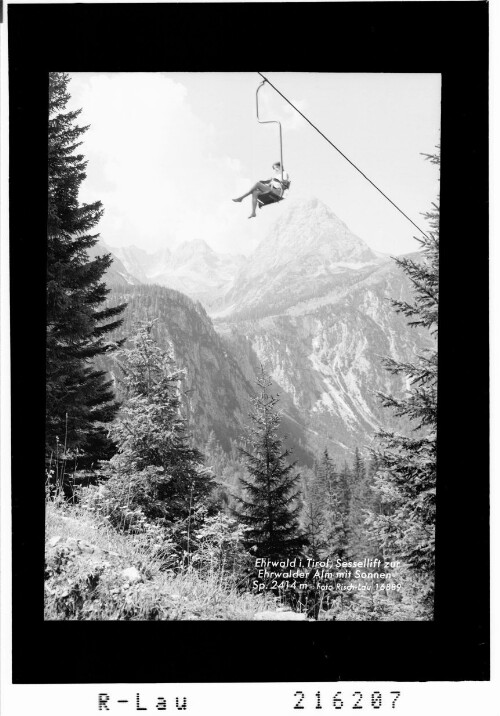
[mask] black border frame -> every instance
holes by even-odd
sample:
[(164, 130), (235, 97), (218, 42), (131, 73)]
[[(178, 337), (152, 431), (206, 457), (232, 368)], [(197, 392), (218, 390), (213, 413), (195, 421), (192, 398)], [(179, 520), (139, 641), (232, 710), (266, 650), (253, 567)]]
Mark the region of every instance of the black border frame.
[[(485, 680), (489, 679), (488, 391), (488, 4), (480, 2), (264, 3), (258, 3), (8, 5), (10, 120), (10, 209), (13, 579), (13, 683), (212, 682), (368, 680), (372, 681)], [(151, 623), (43, 622), (44, 483), (43, 479), (45, 245), (47, 72), (54, 71), (264, 71), (339, 72), (438, 72), (442, 74), (441, 210), (441, 294), (440, 313), (437, 566), (435, 620), (431, 623), (237, 623), (179, 622)]]

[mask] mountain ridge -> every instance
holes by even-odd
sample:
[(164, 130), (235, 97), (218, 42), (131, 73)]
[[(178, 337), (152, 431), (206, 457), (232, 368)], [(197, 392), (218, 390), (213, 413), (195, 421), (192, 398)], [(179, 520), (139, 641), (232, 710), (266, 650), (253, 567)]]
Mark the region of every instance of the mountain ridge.
[(216, 300), (227, 292), (234, 281), (244, 257), (240, 255), (216, 253), (202, 238), (183, 242), (173, 249), (166, 247), (151, 253), (132, 245), (127, 247), (112, 249), (116, 256), (125, 266), (129, 273), (137, 276), (142, 283), (158, 284), (185, 293), (209, 306), (212, 300)]
[[(200, 392), (200, 399), (194, 398), (191, 413), (198, 437), (206, 437), (211, 423), (222, 443), (225, 435), (234, 438), (245, 417), (256, 376), (263, 365), (273, 380), (273, 390), (279, 392), (285, 428), (291, 435), (302, 461), (307, 464), (327, 446), (335, 460), (351, 459), (354, 448), (369, 445), (378, 429), (402, 429), (402, 423), (381, 407), (377, 392), (403, 397), (407, 387), (403, 378), (387, 373), (381, 355), (405, 362), (435, 344), (424, 330), (408, 327), (405, 317), (395, 312), (390, 300), (412, 300), (410, 281), (392, 258), (375, 253), (321, 202), (311, 201), (296, 204), (273, 225), (251, 256), (238, 267), (225, 265), (225, 283), (211, 290), (210, 265), (221, 268), (217, 253), (203, 241), (182, 243), (177, 255), (176, 278), (182, 277), (184, 290), (146, 282), (143, 288), (124, 282), (123, 294), (149, 294), (147, 315), (158, 310), (162, 332), (171, 334), (175, 350), (190, 377), (190, 388)], [(126, 252), (128, 259), (144, 261), (145, 252), (134, 247)], [(172, 252), (165, 248), (163, 258), (173, 266)], [(161, 310), (153, 308), (155, 301), (164, 304)], [(421, 260), (418, 251), (408, 255)], [(209, 273), (198, 280), (199, 272)]]

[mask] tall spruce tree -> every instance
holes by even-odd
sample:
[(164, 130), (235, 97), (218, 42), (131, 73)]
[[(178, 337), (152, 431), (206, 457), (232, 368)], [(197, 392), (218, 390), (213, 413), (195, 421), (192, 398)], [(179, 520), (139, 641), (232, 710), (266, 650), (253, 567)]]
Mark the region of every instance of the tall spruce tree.
[(306, 540), (300, 531), (298, 517), (301, 507), (299, 500), (299, 492), (296, 488), (301, 476), (295, 472), (295, 464), (289, 464), (287, 460), (291, 452), (283, 447), (283, 441), (278, 432), (281, 419), (276, 407), (279, 399), (268, 392), (272, 382), (263, 370), (256, 381), (259, 389), (257, 396), (252, 400), (253, 410), (250, 415), (251, 423), (248, 428), (247, 440), (250, 449), (240, 449), (250, 477), (240, 479), (244, 493), (244, 497), (236, 497), (239, 507), (235, 512), (238, 517), (248, 528), (245, 541), (247, 547), (255, 547), (257, 556), (272, 558), (279, 558), (297, 555)]
[(81, 453), (80, 466), (108, 457), (112, 454), (112, 444), (107, 436), (106, 424), (112, 420), (118, 409), (110, 379), (105, 372), (95, 368), (92, 361), (96, 357), (111, 350), (114, 344), (106, 341), (104, 336), (121, 324), (120, 316), (126, 304), (113, 307), (103, 307), (108, 291), (102, 279), (112, 260), (109, 254), (90, 259), (86, 251), (97, 243), (98, 234), (92, 233), (101, 218), (103, 210), (101, 203), (81, 204), (78, 199), (79, 189), (85, 178), (86, 162), (82, 154), (75, 153), (81, 143), (79, 139), (86, 130), (75, 123), (80, 111), (64, 111), (70, 98), (68, 91), (69, 75), (56, 72), (49, 74), (48, 172), (46, 375), (46, 449), (49, 456), (63, 447), (66, 453), (78, 449)]
[[(433, 349), (416, 356), (412, 362), (402, 363), (388, 358), (384, 364), (392, 374), (405, 376), (409, 385), (408, 394), (402, 399), (380, 394), (383, 404), (394, 411), (397, 416), (407, 416), (413, 421), (414, 432), (408, 436), (385, 431), (378, 433), (379, 447), (374, 453), (379, 465), (375, 480), (380, 497), (382, 512), (372, 514), (373, 529), (387, 556), (399, 558), (409, 565), (421, 587), (420, 601), (429, 611), (432, 607), (434, 576), (436, 491), (437, 381), (437, 350)], [(437, 339), (439, 287), (439, 207), (433, 204), (433, 210), (426, 215), (430, 228), (424, 238), (418, 240), (422, 248), (419, 258), (407, 258), (395, 259), (412, 283), (414, 294), (413, 302), (393, 301), (395, 309), (409, 318), (409, 325), (426, 329)], [(439, 155), (428, 156), (433, 163), (439, 164)]]
[(107, 490), (113, 493), (118, 507), (126, 505), (130, 512), (139, 507), (148, 519), (170, 526), (184, 522), (187, 530), (196, 527), (195, 513), (202, 504), (207, 505), (209, 496), (215, 487), (212, 471), (204, 467), (204, 455), (190, 444), (187, 421), (182, 415), (182, 399), (181, 386), (185, 372), (178, 369), (171, 353), (159, 347), (153, 335), (153, 322), (144, 322), (131, 340), (131, 347), (123, 348), (117, 356), (121, 370), (125, 399), (119, 414), (111, 427), (111, 434), (117, 445), (117, 452), (105, 468)]

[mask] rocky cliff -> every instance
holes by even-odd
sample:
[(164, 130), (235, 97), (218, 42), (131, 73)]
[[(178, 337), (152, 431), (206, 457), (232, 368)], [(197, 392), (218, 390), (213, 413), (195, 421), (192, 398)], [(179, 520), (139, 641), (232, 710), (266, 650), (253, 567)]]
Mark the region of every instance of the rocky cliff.
[(184, 242), (171, 251), (167, 246), (152, 254), (133, 246), (112, 250), (130, 274), (137, 276), (141, 282), (160, 285), (180, 291), (194, 299), (202, 301), (205, 306), (210, 307), (217, 304), (233, 286), (239, 271), (244, 262), (244, 257), (240, 255), (217, 254), (204, 240), (195, 240)]
[(235, 351), (241, 350), (242, 337), (249, 345), (258, 362), (263, 364), (281, 390), (283, 407), (287, 415), (295, 421), (308, 448), (316, 454), (326, 446), (337, 459), (351, 458), (354, 448), (370, 444), (375, 431), (381, 428), (404, 429), (402, 423), (379, 405), (378, 391), (399, 396), (408, 388), (401, 377), (390, 375), (383, 366), (382, 357), (389, 356), (399, 361), (409, 361), (416, 353), (432, 346), (432, 341), (426, 332), (409, 327), (405, 318), (395, 312), (390, 299), (411, 299), (411, 290), (406, 276), (391, 258), (375, 253), (323, 204), (315, 200), (295, 204), (274, 226), (242, 269), (222, 308), (214, 316), (218, 330), (232, 340)]

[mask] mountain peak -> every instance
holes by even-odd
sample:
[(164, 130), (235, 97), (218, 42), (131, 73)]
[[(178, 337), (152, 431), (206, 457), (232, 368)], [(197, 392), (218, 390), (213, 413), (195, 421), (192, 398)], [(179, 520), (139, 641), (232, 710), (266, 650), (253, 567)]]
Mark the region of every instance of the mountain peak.
[(328, 206), (316, 197), (294, 201), (274, 224), (264, 239), (258, 246), (252, 257), (252, 261), (258, 264), (276, 267), (314, 254), (322, 263), (350, 262), (364, 263), (376, 260), (376, 255), (363, 240), (353, 234), (344, 222), (340, 220)]
[(195, 254), (202, 254), (211, 255), (215, 253), (205, 240), (201, 239), (194, 239), (192, 240), (188, 240), (183, 242), (177, 246), (174, 252), (175, 256), (183, 256)]
[(307, 197), (305, 198), (297, 199), (290, 201), (289, 208), (289, 213), (293, 215), (306, 214), (310, 216), (316, 215), (317, 217), (324, 216), (329, 218), (337, 222), (341, 225), (347, 228), (345, 224), (337, 217), (331, 208), (320, 199), (316, 197)]
[(386, 261), (374, 253), (364, 241), (352, 233), (344, 222), (339, 219), (329, 207), (316, 197), (290, 203), (280, 217), (271, 227), (264, 239), (250, 256), (243, 266), (233, 288), (225, 297), (224, 315), (243, 317), (268, 315), (282, 313), (305, 301), (317, 299), (332, 291), (340, 291), (361, 280)]

